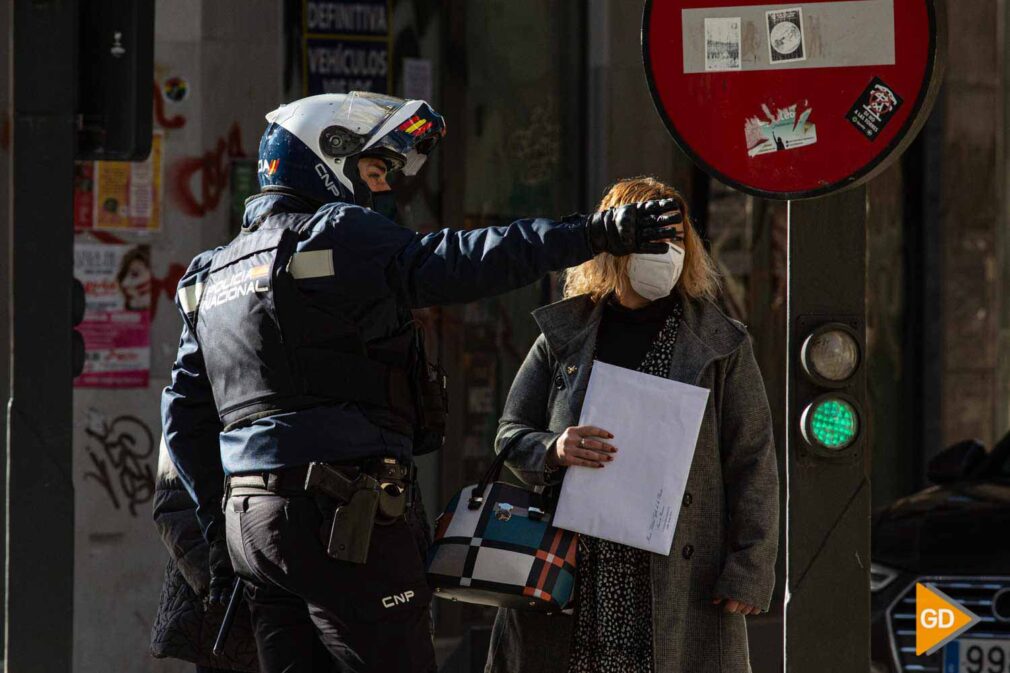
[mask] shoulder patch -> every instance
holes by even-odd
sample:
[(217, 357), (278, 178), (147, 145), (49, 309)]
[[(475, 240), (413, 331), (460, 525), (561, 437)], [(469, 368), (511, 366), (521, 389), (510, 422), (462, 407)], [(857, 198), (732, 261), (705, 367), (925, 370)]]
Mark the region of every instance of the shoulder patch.
[(203, 292), (204, 280), (209, 272), (214, 256), (223, 247), (219, 247), (212, 250), (205, 251), (196, 256), (191, 262), (186, 272), (180, 280), (177, 287), (176, 298), (179, 305), (187, 315), (191, 314), (196, 310)]
[(288, 269), (294, 279), (300, 280), (335, 276), (335, 270), (332, 249), (316, 250), (295, 252), (290, 259)]

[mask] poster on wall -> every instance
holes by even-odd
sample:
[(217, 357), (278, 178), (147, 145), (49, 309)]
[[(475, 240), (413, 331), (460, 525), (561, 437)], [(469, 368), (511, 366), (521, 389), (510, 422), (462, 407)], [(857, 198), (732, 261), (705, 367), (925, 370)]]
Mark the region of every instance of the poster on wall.
[(89, 229), (93, 228), (94, 188), (94, 179), (95, 161), (75, 161), (74, 204), (74, 230)]
[(389, 0), (362, 0), (352, 3), (329, 0), (303, 0), (303, 85), (306, 96), (327, 93), (343, 93), (354, 90), (387, 93), (391, 91), (392, 76), (391, 13)]
[(149, 381), (150, 359), (150, 316), (152, 280), (149, 245), (116, 244), (76, 241), (74, 249), (74, 272), (85, 288), (85, 318), (78, 328), (84, 339), (86, 356), (84, 371), (73, 383), (76, 388), (147, 388)]
[(404, 58), (402, 62), (403, 84), (403, 97), (407, 99), (415, 99), (428, 101), (432, 100), (432, 65), (430, 59), (414, 58)]
[(146, 161), (136, 162), (102, 161), (98, 162), (78, 162), (75, 171), (74, 218), (75, 230), (96, 229), (115, 231), (158, 231), (160, 227), (162, 200), (162, 156), (163, 134), (159, 130), (152, 135), (152, 149)]

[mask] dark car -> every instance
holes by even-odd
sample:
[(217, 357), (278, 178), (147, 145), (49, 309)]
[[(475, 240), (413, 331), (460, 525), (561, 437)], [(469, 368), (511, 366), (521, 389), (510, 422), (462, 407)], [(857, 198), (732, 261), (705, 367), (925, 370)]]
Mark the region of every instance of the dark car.
[[(988, 451), (976, 440), (961, 442), (942, 451), (929, 463), (928, 478), (934, 485), (902, 499), (876, 513), (872, 533), (872, 673), (919, 671), (942, 673), (1010, 673), (1010, 433)], [(980, 617), (982, 621), (930, 656), (915, 655), (915, 583), (930, 583)]]

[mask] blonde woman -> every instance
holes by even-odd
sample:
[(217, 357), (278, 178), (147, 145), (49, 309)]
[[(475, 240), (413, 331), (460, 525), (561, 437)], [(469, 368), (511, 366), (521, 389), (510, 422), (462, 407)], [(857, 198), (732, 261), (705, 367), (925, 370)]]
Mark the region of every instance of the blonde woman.
[(577, 425), (593, 359), (705, 387), (711, 391), (669, 557), (585, 536), (579, 540), (574, 617), (500, 609), (495, 622), (486, 671), (526, 673), (744, 673), (750, 671), (744, 616), (769, 609), (778, 541), (778, 483), (771, 420), (764, 387), (744, 326), (726, 317), (713, 302), (719, 287), (714, 267), (690, 221), (687, 205), (676, 190), (650, 177), (617, 182), (602, 199), (600, 209), (660, 198), (676, 199), (684, 216), (678, 239), (664, 254), (617, 258), (603, 252), (567, 273), (564, 300), (533, 312), (542, 332), (514, 380), (497, 433), (496, 450), (511, 449), (509, 467), (525, 482), (536, 487), (559, 482), (565, 469), (603, 469), (614, 460), (636, 460), (620, 451), (620, 439), (606, 429)]

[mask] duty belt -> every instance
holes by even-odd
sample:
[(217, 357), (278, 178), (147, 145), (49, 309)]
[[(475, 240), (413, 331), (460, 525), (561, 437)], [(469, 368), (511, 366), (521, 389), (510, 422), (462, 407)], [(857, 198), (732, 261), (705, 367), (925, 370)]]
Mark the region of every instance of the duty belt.
[(364, 489), (377, 491), (379, 513), (385, 519), (393, 519), (403, 514), (413, 501), (413, 485), (416, 475), (416, 467), (411, 464), (402, 464), (392, 457), (352, 464), (315, 464), (284, 468), (274, 471), (229, 476), (226, 491), (226, 499), (235, 496), (277, 495), (286, 497), (327, 496), (342, 504), (350, 500), (350, 493), (343, 494), (337, 489), (326, 489), (324, 484), (308, 484), (310, 475), (315, 476), (328, 471), (337, 479), (352, 484), (350, 488), (358, 490)]

